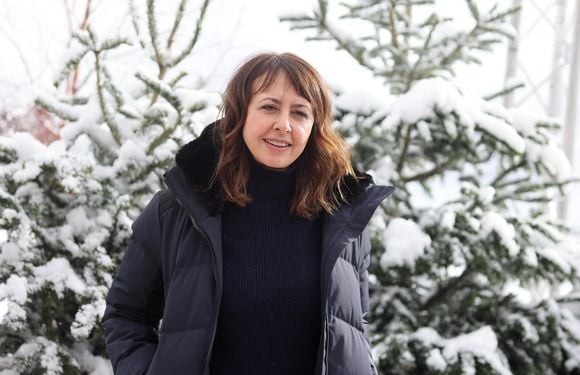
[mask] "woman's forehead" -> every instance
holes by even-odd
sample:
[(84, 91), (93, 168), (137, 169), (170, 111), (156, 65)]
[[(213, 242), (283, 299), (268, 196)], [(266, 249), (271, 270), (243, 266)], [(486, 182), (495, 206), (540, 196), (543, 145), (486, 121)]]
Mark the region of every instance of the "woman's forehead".
[(283, 84), (285, 91), (289, 86), (301, 97), (309, 103), (310, 103), (309, 96), (302, 87), (297, 86), (297, 84), (291, 79), (287, 73), (282, 70), (277, 72), (267, 72), (258, 77), (252, 84), (252, 96), (258, 94), (263, 93), (269, 90), (276, 84)]

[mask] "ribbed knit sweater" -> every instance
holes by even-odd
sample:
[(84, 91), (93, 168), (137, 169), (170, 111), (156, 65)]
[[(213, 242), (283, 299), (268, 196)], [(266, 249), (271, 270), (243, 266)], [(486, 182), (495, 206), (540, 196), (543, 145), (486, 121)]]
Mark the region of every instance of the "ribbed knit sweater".
[(230, 204), (222, 214), (223, 273), (223, 290), (217, 328), (210, 365), (211, 375), (308, 375), (314, 372), (321, 330), (320, 269), (321, 259), (321, 220), (309, 221), (290, 214), (289, 210), (294, 191), (296, 172), (294, 167), (282, 172), (268, 169), (253, 161), (248, 191), (253, 200), (245, 208)]

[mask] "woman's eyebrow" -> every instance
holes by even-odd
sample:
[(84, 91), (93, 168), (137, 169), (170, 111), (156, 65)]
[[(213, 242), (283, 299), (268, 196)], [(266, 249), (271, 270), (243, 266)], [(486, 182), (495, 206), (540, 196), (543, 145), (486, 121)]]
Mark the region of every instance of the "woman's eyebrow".
[[(268, 101), (272, 101), (276, 103), (276, 104), (280, 104), (282, 102), (276, 98), (268, 96), (268, 97), (261, 98), (258, 102)], [(309, 109), (311, 109), (311, 105), (308, 103), (296, 103), (291, 105), (293, 106), (291, 107), (303, 107)]]

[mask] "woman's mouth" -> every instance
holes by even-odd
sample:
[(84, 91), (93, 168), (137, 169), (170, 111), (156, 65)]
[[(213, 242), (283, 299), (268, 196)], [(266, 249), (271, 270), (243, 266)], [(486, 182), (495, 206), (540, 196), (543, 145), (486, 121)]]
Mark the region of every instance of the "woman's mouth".
[(270, 139), (264, 139), (265, 142), (270, 145), (274, 147), (281, 148), (286, 148), (290, 146), (290, 144), (283, 141), (274, 140)]

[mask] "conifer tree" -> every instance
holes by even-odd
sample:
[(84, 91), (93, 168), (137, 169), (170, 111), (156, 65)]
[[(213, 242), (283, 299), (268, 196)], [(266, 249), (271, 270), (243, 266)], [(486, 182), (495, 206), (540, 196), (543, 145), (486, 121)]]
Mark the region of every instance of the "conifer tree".
[[(195, 137), (205, 124), (216, 119), (220, 96), (182, 87), (184, 61), (199, 40), (209, 0), (194, 2), (181, 0), (171, 24), (158, 20), (155, 0), (148, 0), (142, 4), (130, 3), (134, 32), (125, 37), (103, 38), (90, 27), (73, 35), (75, 41), (63, 70), (56, 78), (53, 92), (39, 96), (37, 103), (68, 123), (61, 130), (61, 139), (45, 147), (28, 134), (20, 133), (0, 140), (0, 374), (57, 374), (110, 373), (110, 366), (105, 358), (103, 333), (98, 323), (104, 311), (106, 293), (130, 234), (130, 225), (146, 202), (163, 186), (162, 172), (173, 164), (173, 158), (178, 147)], [(78, 67), (89, 73), (82, 89), (72, 95), (57, 94), (71, 72)], [(130, 77), (118, 75), (120, 58), (110, 58), (119, 52), (143, 56), (139, 63), (123, 69), (132, 71)], [(185, 11), (197, 13), (198, 17), (190, 22), (184, 17)]]
[(354, 162), (359, 169), (371, 171), (377, 182), (397, 186), (394, 195), (380, 207), (371, 224), (373, 243), (370, 285), (371, 293), (370, 332), (375, 360), (383, 374), (563, 374), (580, 372), (580, 324), (570, 309), (579, 297), (560, 291), (578, 284), (580, 273), (580, 242), (569, 234), (565, 224), (550, 214), (549, 203), (574, 180), (567, 160), (556, 138), (559, 121), (521, 110), (504, 108), (490, 98), (469, 98), (453, 82), (457, 64), (479, 63), (479, 56), (512, 34), (505, 18), (519, 9), (482, 8), (477, 1), (453, 2), (464, 5), (472, 22), (459, 25), (453, 18), (441, 15), (438, 6), (449, 6), (448, 2), (430, 0), (354, 0), (341, 4), (320, 0), (314, 12), (284, 18), (295, 29), (305, 30), (309, 40), (331, 42), (372, 73), (393, 94), (379, 97), (369, 92), (365, 98), (345, 91), (336, 93), (337, 125), (352, 145)]

